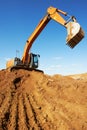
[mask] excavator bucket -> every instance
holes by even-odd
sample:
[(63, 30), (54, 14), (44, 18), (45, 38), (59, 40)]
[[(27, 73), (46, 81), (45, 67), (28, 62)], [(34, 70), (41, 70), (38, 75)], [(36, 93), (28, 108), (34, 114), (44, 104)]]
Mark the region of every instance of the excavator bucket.
[(84, 37), (84, 32), (80, 26), (79, 23), (75, 22), (69, 22), (67, 25), (67, 29), (68, 35), (66, 39), (67, 45), (72, 48), (74, 48)]

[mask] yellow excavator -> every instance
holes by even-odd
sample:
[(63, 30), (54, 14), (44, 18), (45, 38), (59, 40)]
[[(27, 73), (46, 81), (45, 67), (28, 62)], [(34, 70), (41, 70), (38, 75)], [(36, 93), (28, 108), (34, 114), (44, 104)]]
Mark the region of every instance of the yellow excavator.
[[(47, 13), (43, 19), (41, 19), (41, 20), (37, 26), (34, 31), (30, 36), (27, 41), (25, 45), (24, 51), (23, 55), (21, 59), (16, 57), (15, 58), (10, 60), (11, 61), (7, 61), (6, 66), (6, 68), (12, 68), (10, 69), (16, 68), (20, 69), (19, 68), (32, 70), (38, 68), (38, 60), (40, 55), (31, 53), (30, 52), (31, 47), (35, 40), (39, 35), (41, 32), (49, 22), (50, 20), (54, 20), (63, 26), (67, 29), (67, 33), (68, 33), (66, 40), (66, 44), (70, 47), (73, 48), (82, 40), (84, 36), (84, 32), (81, 27), (79, 23), (77, 23), (76, 18), (74, 16), (70, 16), (65, 12), (56, 8), (52, 7), (50, 7), (47, 9)], [(62, 17), (65, 17), (66, 15), (68, 19), (66, 20)]]

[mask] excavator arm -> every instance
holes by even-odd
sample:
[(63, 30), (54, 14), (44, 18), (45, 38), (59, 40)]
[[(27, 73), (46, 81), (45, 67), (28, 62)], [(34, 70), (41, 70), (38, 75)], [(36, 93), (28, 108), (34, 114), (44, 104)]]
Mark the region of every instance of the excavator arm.
[[(29, 54), (28, 54), (31, 47), (34, 41), (45, 27), (51, 19), (54, 20), (66, 28), (67, 28), (68, 34), (67, 39), (66, 37), (67, 42), (67, 46), (68, 45), (72, 48), (79, 43), (84, 36), (84, 33), (82, 29), (79, 24), (75, 21), (73, 20), (74, 18), (72, 19), (72, 16), (71, 18), (72, 22), (67, 21), (69, 20), (66, 21), (61, 15), (63, 15), (67, 16), (67, 14), (68, 13), (64, 12), (63, 11), (53, 7), (49, 7), (47, 11), (47, 15), (41, 20), (37, 26), (34, 31), (28, 39), (25, 46), (24, 52), (22, 58), (22, 62), (24, 63), (29, 62)], [(72, 32), (74, 30), (76, 30), (76, 27), (79, 25), (78, 30), (77, 28), (77, 32), (74, 31), (74, 35)]]

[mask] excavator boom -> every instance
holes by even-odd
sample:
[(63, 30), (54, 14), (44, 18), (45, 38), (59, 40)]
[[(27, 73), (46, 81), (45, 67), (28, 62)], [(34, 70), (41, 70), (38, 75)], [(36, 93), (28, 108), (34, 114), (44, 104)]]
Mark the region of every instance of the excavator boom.
[(50, 20), (48, 17), (48, 15), (46, 15), (40, 22), (37, 27), (36, 27), (34, 31), (28, 39), (25, 45), (24, 52), (22, 58), (23, 63), (26, 63), (27, 62), (29, 57), (28, 56), (29, 51), (33, 43), (41, 32), (45, 27)]

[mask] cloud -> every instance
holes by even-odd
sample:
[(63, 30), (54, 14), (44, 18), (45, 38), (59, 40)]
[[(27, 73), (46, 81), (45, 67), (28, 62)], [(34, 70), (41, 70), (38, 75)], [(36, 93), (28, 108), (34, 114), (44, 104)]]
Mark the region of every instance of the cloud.
[(60, 56), (55, 56), (57, 57), (53, 57), (53, 60), (60, 60), (64, 58)]
[(9, 56), (8, 58), (6, 57), (5, 56), (4, 60), (7, 61), (11, 59)]
[(46, 72), (48, 70), (56, 70), (62, 67), (61, 65), (52, 65), (47, 68), (45, 68)]
[(74, 67), (78, 66), (79, 65), (74, 63), (72, 64), (70, 65)]
[(77, 67), (82, 66), (82, 64), (74, 63), (70, 65), (73, 67)]

